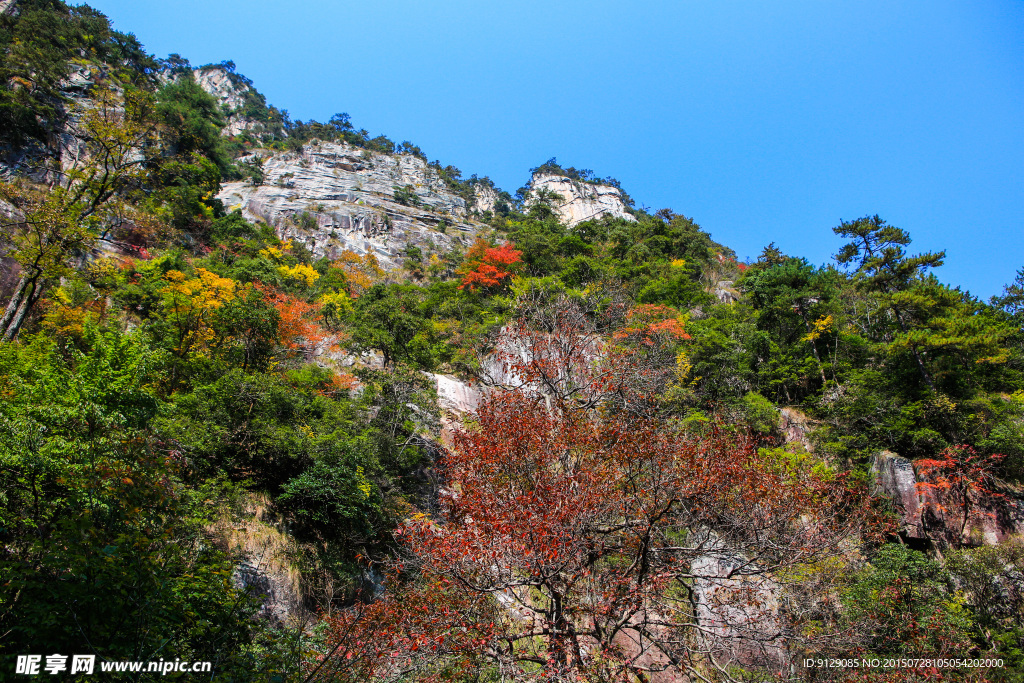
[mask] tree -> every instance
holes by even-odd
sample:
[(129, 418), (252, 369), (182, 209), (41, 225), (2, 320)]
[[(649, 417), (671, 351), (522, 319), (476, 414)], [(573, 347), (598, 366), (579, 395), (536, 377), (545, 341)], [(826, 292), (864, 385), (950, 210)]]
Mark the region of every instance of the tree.
[(115, 194), (141, 182), (147, 157), (139, 152), (146, 150), (153, 132), (146, 122), (150, 101), (145, 94), (127, 89), (122, 98), (110, 91), (101, 91), (97, 97), (97, 105), (82, 114), (75, 140), (75, 163), (66, 168), (54, 169), (52, 182), (46, 190), (7, 185), (0, 186), (3, 196), (22, 210), (23, 217), (3, 225), (4, 231), (10, 233), (14, 248), (11, 254), (21, 266), (22, 275), (0, 321), (3, 339), (8, 341), (16, 337), (27, 315), (38, 301), (47, 285), (71, 271), (75, 263), (98, 239), (102, 225), (116, 207)]
[(194, 79), (190, 71), (175, 81), (166, 85), (159, 91), (156, 113), (164, 124), (176, 154), (186, 158), (193, 153), (198, 153), (215, 162), (223, 175), (230, 170), (230, 159), (224, 150), (220, 131), (225, 123), (216, 99), (204, 90)]
[(1013, 283), (1004, 287), (1003, 294), (992, 299), (993, 304), (1003, 309), (1017, 322), (1020, 327), (1024, 327), (1024, 294), (1024, 268), (1021, 268), (1017, 273)]
[(425, 337), (427, 328), (423, 313), (419, 310), (422, 302), (422, 290), (412, 285), (387, 285), (379, 283), (372, 286), (354, 302), (355, 314), (354, 324), (351, 332), (354, 347), (359, 350), (376, 350), (382, 354), (384, 369), (390, 368), (395, 362), (415, 361), (430, 365), (429, 350)]
[(992, 454), (980, 454), (967, 444), (946, 448), (938, 457), (920, 460), (916, 462), (922, 481), (916, 485), (921, 495), (934, 494), (939, 509), (945, 513), (955, 512), (945, 507), (951, 504), (959, 518), (959, 526), (952, 540), (955, 546), (962, 546), (965, 542), (964, 536), (972, 511), (985, 503), (990, 503), (1006, 496), (996, 491), (997, 479), (995, 472), (1004, 456)]
[(193, 496), (180, 485), (181, 456), (150, 427), (160, 405), (151, 388), (158, 377), (158, 354), (149, 349), (141, 332), (122, 335), (93, 328), (88, 353), (66, 352), (42, 337), (0, 347), (0, 381), (5, 399), (0, 404), (0, 586), (0, 625), (5, 653), (31, 650), (43, 642), (55, 652), (94, 653), (100, 660), (153, 659), (167, 652), (192, 660), (212, 660), (217, 671), (241, 673), (264, 665), (245, 656), (260, 626), (251, 619), (258, 605), (232, 584), (232, 561), (211, 545), (193, 508)]
[[(74, 63), (84, 57), (108, 62), (104, 65), (117, 78), (145, 80), (145, 71), (155, 65), (132, 37), (111, 31), (107, 18), (88, 6), (69, 7), (61, 1), (17, 3), (17, 12), (8, 11), (0, 16), (0, 115), (0, 142), (21, 150), (33, 143), (46, 147), (44, 154), (59, 159), (61, 135), (57, 134), (68, 123), (71, 99), (65, 87)], [(122, 69), (126, 63), (139, 69)]]
[(513, 243), (505, 243), (498, 247), (491, 247), (483, 238), (479, 238), (467, 252), (462, 269), (464, 276), (459, 290), (468, 288), (471, 292), (480, 289), (493, 289), (501, 286), (515, 272), (520, 269), (522, 252), (515, 249)]
[[(835, 257), (838, 263), (845, 266), (856, 262), (855, 281), (866, 290), (880, 293), (886, 306), (892, 313), (902, 333), (907, 336), (911, 329), (906, 307), (901, 304), (898, 293), (908, 290), (914, 282), (930, 268), (941, 266), (945, 257), (945, 252), (930, 252), (908, 257), (903, 247), (910, 244), (911, 240), (908, 232), (890, 225), (876, 215), (850, 222), (842, 221), (832, 232), (853, 240), (844, 246)], [(917, 365), (920, 375), (932, 392), (936, 391), (935, 383), (925, 364), (919, 345), (910, 342), (909, 347)]]
[(180, 358), (185, 358), (198, 351), (205, 350), (216, 337), (214, 326), (217, 311), (235, 298), (236, 283), (229, 278), (225, 278), (199, 267), (194, 278), (189, 278), (181, 271), (171, 270), (163, 275), (167, 283), (161, 290), (164, 318), (170, 332), (173, 353)]
[[(875, 553), (869, 564), (852, 576), (848, 586), (842, 591), (841, 599), (845, 609), (845, 619), (855, 633), (855, 645), (883, 656), (915, 656), (923, 651), (937, 656), (959, 656), (970, 649), (971, 617), (948, 588), (948, 575), (938, 562), (901, 544), (886, 544)], [(895, 680), (908, 680), (898, 676)]]
[(240, 357), (241, 369), (266, 370), (277, 342), (282, 317), (280, 311), (273, 306), (264, 291), (249, 284), (215, 313), (213, 326), (217, 336), (217, 345), (228, 360), (233, 361)]
[[(589, 343), (565, 338), (542, 344), (524, 340), (507, 371), (525, 381), (518, 389), (492, 393), (478, 410), (472, 428), (458, 432), (441, 462), (445, 483), (438, 516), (413, 515), (399, 531), (410, 554), (403, 569), (420, 580), (400, 598), (372, 606), (374, 624), (388, 624), (387, 631), (412, 634), (409, 638), (376, 636), (369, 623), (350, 616), (335, 621), (332, 641), (346, 640), (346, 658), (357, 659), (361, 676), (386, 678), (404, 672), (421, 681), (444, 670), (444, 657), (490, 667), (512, 680), (642, 680), (656, 673), (732, 679), (735, 666), (781, 668), (784, 663), (785, 618), (774, 601), (782, 598), (781, 578), (836, 553), (838, 546), (861, 528), (864, 496), (844, 478), (826, 469), (801, 467), (718, 427), (704, 438), (691, 437), (659, 415), (643, 415), (614, 400), (617, 388), (632, 383), (609, 372), (584, 372), (586, 363), (602, 367), (602, 350)], [(631, 336), (642, 346), (648, 334), (678, 335), (671, 319), (648, 323), (656, 311), (646, 310), (632, 317), (640, 332)], [(418, 649), (426, 649), (429, 666), (415, 660)], [(568, 373), (577, 378), (573, 384), (553, 380)]]
[(829, 304), (828, 271), (818, 271), (804, 259), (786, 257), (769, 245), (759, 261), (742, 278), (739, 285), (755, 309), (758, 329), (769, 332), (778, 350), (771, 362), (763, 364), (762, 374), (768, 375), (768, 388), (792, 401), (791, 393), (798, 396), (808, 383), (805, 374), (808, 364), (807, 351), (810, 351), (823, 387), (827, 384), (826, 369), (820, 345), (827, 349), (829, 338), (834, 336), (834, 320)]

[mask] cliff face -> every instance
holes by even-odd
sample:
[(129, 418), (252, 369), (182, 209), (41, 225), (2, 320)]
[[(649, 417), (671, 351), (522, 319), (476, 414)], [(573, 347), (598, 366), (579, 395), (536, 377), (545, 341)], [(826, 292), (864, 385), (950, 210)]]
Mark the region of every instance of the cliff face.
[[(423, 159), (409, 154), (396, 155), (376, 153), (343, 143), (314, 142), (306, 145), (301, 154), (260, 150), (239, 161), (261, 165), (266, 178), (259, 187), (246, 182), (225, 183), (219, 196), (228, 210), (240, 209), (249, 220), (262, 220), (273, 226), (281, 237), (301, 240), (317, 256), (332, 257), (347, 249), (361, 254), (374, 253), (385, 268), (396, 266), (406, 244), (430, 251), (445, 251), (457, 242), (468, 243), (482, 225), (476, 218), (485, 212), (494, 211), (500, 195), (495, 188), (479, 183), (468, 200), (448, 187)], [(554, 202), (557, 215), (569, 226), (606, 215), (633, 220), (618, 188), (612, 186), (582, 182), (552, 174), (535, 174), (530, 184), (534, 197), (540, 192), (552, 192), (562, 197)], [(265, 132), (265, 124), (245, 117), (246, 103), (254, 97), (261, 98), (247, 79), (235, 75), (218, 65), (193, 70), (198, 85), (215, 97), (228, 114), (223, 136)]]
[(229, 112), (226, 117), (226, 125), (221, 134), (227, 136), (233, 136), (249, 131), (259, 130), (261, 124), (246, 118), (242, 110), (251, 88), (240, 80), (233, 79), (227, 70), (221, 67), (206, 67), (192, 70), (193, 76), (199, 86), (216, 98), (223, 108)]
[(335, 257), (346, 249), (361, 254), (374, 253), (384, 268), (400, 265), (402, 251), (407, 244), (417, 246), (427, 251), (445, 251), (458, 242), (467, 243), (482, 225), (471, 217), (476, 207), (452, 191), (423, 160), (415, 156), (379, 154), (342, 143), (314, 143), (306, 144), (302, 153), (260, 151), (241, 161), (261, 164), (265, 177), (263, 185), (255, 186), (248, 181), (224, 183), (219, 196), (227, 210), (241, 209), (247, 219), (263, 221), (275, 228), (282, 238), (300, 240), (317, 256)]
[(963, 519), (962, 508), (939, 493), (934, 487), (920, 486), (928, 483), (928, 478), (922, 478), (912, 462), (888, 451), (882, 451), (873, 458), (871, 465), (875, 480), (876, 491), (892, 500), (900, 523), (899, 532), (904, 538), (931, 541), (944, 545), (965, 542), (972, 545), (992, 545), (1003, 542), (1012, 536), (1024, 534), (1024, 503), (1017, 488), (1009, 487), (1004, 491), (979, 496), (971, 502), (968, 517)]
[(552, 192), (562, 197), (553, 202), (556, 213), (566, 225), (573, 226), (583, 221), (600, 218), (607, 215), (628, 220), (634, 220), (622, 198), (622, 192), (616, 187), (573, 180), (563, 176), (544, 174), (534, 174), (530, 184), (531, 194), (535, 196), (541, 192)]

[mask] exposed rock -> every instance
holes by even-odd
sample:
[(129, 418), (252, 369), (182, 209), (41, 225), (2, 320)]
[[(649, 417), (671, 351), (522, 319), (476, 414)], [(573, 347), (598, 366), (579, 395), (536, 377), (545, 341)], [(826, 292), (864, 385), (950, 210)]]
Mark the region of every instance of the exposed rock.
[(283, 239), (295, 239), (304, 243), (316, 257), (335, 257), (346, 249), (361, 254), (373, 253), (386, 269), (400, 265), (402, 249), (410, 243), (428, 252), (449, 250), (454, 245), (468, 243), (481, 225), (468, 219), (469, 210), (464, 199), (450, 190), (425, 161), (415, 156), (378, 154), (342, 143), (310, 143), (302, 153), (258, 153), (241, 161), (262, 162), (265, 178), (264, 185), (254, 186), (248, 182), (224, 183), (218, 196), (228, 210), (241, 209), (246, 218), (265, 222), (274, 227)]
[(433, 374), (436, 384), (439, 406), (443, 412), (450, 412), (460, 415), (466, 415), (474, 412), (477, 408), (482, 397), (479, 389), (451, 376), (437, 374)]
[[(787, 666), (789, 659), (786, 647), (786, 633), (782, 616), (781, 587), (768, 576), (751, 573), (749, 561), (732, 553), (720, 542), (714, 540), (715, 549), (691, 562), (690, 572), (694, 576), (693, 589), (698, 620), (707, 642), (706, 646), (721, 665), (762, 666), (779, 671)], [(745, 566), (739, 577), (734, 576), (734, 571)]]
[(726, 303), (734, 303), (740, 300), (740, 292), (735, 288), (733, 280), (723, 280), (716, 283), (713, 293), (719, 302)]
[(306, 613), (301, 598), (295, 590), (289, 577), (252, 560), (245, 560), (236, 566), (232, 577), (236, 587), (244, 589), (248, 594), (263, 599), (258, 615), (277, 626), (287, 626), (298, 617)]
[(497, 190), (489, 185), (477, 184), (474, 188), (475, 200), (472, 208), (481, 213), (489, 211), (493, 213), (499, 196)]
[(597, 219), (607, 215), (628, 220), (635, 220), (622, 199), (622, 192), (616, 187), (579, 181), (562, 176), (543, 174), (535, 174), (530, 183), (531, 194), (535, 194), (541, 191), (553, 192), (562, 198), (554, 202), (555, 212), (563, 222), (570, 226), (592, 219)]
[(216, 98), (221, 106), (231, 113), (227, 116), (226, 125), (221, 134), (227, 136), (234, 136), (256, 128), (258, 124), (243, 117), (240, 111), (246, 100), (246, 94), (251, 88), (243, 82), (237, 82), (227, 70), (221, 67), (207, 67), (193, 70), (193, 75), (198, 85)]
[(876, 490), (892, 499), (900, 520), (900, 534), (906, 538), (924, 539), (928, 537), (923, 528), (921, 517), (922, 510), (917, 485), (917, 479), (912, 462), (889, 451), (883, 451), (872, 458), (871, 468), (875, 476)]
[(779, 429), (786, 443), (797, 443), (807, 452), (814, 452), (809, 436), (812, 425), (811, 421), (803, 412), (791, 407), (782, 407), (779, 412)]
[(13, 222), (17, 222), (24, 219), (24, 213), (12, 204), (4, 200), (0, 199), (0, 217), (5, 225)]
[(18, 9), (17, 4), (17, 0), (0, 0), (0, 15), (13, 14), (17, 13)]
[[(254, 96), (263, 101), (247, 79), (228, 70), (219, 65), (209, 65), (192, 70), (192, 74), (198, 85), (214, 97), (226, 112), (226, 124), (220, 133), (224, 136), (234, 136), (246, 133), (251, 133), (257, 136), (270, 131), (268, 123), (248, 118), (245, 113), (245, 104)], [(287, 132), (278, 125), (276, 134), (287, 137)]]
[(888, 451), (883, 451), (872, 458), (871, 467), (875, 477), (876, 490), (894, 500), (900, 523), (899, 533), (906, 539), (925, 540), (946, 544), (956, 542), (991, 545), (1000, 543), (1010, 536), (1024, 534), (1024, 504), (1018, 491), (1008, 488), (997, 496), (984, 496), (979, 504), (972, 505), (965, 524), (959, 507), (939, 498), (940, 494), (935, 489), (918, 486), (921, 481), (912, 462)]

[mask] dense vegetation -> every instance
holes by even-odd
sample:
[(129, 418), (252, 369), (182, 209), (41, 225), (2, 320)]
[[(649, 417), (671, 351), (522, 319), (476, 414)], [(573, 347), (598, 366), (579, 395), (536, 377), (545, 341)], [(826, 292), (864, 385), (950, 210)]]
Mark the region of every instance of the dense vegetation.
[[(856, 671), (857, 680), (1024, 680), (1024, 546), (1018, 538), (987, 546), (978, 535), (978, 508), (1005, 517), (1024, 475), (1024, 269), (1002, 295), (987, 303), (936, 278), (944, 253), (911, 254), (909, 235), (874, 215), (839, 224), (836, 263), (817, 266), (768, 244), (755, 262), (744, 264), (687, 217), (669, 210), (565, 226), (544, 196), (525, 205), (504, 193), (474, 242), (446, 253), (407, 247), (403, 268), (386, 273), (370, 255), (324, 259), (223, 207), (214, 197), (223, 179), (260, 174), (237, 159), (253, 146), (294, 149), (311, 140), (341, 140), (377, 153), (423, 155), (417, 146), (356, 130), (344, 113), (324, 124), (289, 121), (228, 64), (216, 65), (249, 90), (241, 110), (224, 112), (179, 55), (157, 61), (93, 10), (52, 0), (20, 0), (17, 13), (0, 17), (0, 147), (11, 177), (3, 185), (3, 317), (0, 323), (0, 663), (8, 677), (19, 653), (97, 654), (101, 660), (212, 660), (215, 680), (544, 680), (645, 681), (659, 671), (708, 680), (771, 679), (784, 649), (794, 657), (999, 657), (1004, 668)], [(871, 496), (871, 462), (883, 450), (917, 461), (932, 505), (927, 539), (901, 529), (891, 502)], [(442, 415), (432, 372), (503, 385), (471, 415)], [(267, 616), (243, 564), (292, 587), (299, 601), (289, 621)], [(489, 182), (433, 161), (438, 176), (467, 198)], [(611, 182), (552, 160), (537, 169), (586, 182)], [(715, 599), (730, 605), (731, 634), (706, 626)], [(806, 440), (784, 438), (779, 408), (808, 427)], [(853, 671), (796, 669), (796, 678), (838, 681)], [(230, 116), (255, 123), (234, 138), (221, 134)], [(711, 556), (729, 575), (700, 578)]]

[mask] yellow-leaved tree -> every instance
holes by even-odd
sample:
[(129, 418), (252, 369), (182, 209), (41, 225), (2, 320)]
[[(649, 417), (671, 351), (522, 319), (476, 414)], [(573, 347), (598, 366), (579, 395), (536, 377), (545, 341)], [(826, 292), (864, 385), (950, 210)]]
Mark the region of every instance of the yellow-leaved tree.
[(172, 351), (180, 358), (206, 347), (214, 337), (213, 320), (216, 311), (235, 298), (235, 282), (202, 268), (197, 268), (197, 277), (189, 279), (181, 271), (169, 270), (164, 277), (168, 284), (161, 291), (165, 318), (173, 331), (175, 343)]

